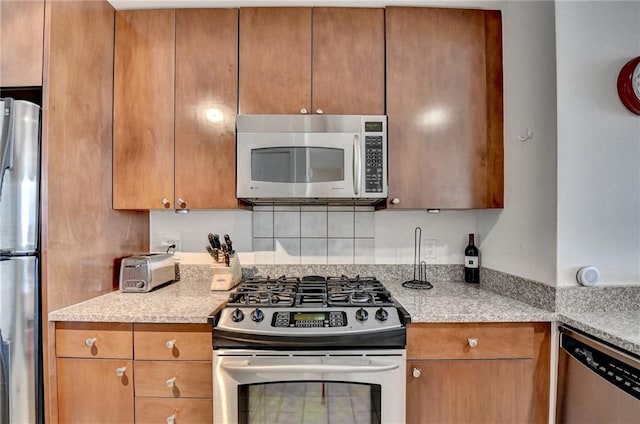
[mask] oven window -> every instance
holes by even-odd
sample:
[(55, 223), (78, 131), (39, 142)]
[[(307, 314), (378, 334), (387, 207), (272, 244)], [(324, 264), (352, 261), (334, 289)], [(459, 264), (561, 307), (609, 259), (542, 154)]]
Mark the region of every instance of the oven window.
[(251, 149), (251, 179), (254, 181), (284, 183), (310, 183), (340, 181), (344, 181), (344, 150), (335, 148), (307, 147), (276, 147), (272, 148)]
[(238, 389), (238, 410), (239, 424), (306, 424), (355, 423), (380, 424), (380, 411), (381, 406), (380, 385), (371, 384), (336, 382), (280, 382), (246, 385), (241, 385)]

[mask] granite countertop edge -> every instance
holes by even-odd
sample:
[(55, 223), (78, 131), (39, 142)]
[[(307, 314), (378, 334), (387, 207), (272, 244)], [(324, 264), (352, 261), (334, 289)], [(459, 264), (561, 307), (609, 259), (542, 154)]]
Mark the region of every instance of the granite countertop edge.
[[(400, 281), (389, 281), (385, 283), (395, 299), (406, 309), (414, 323), (534, 322), (564, 323), (640, 356), (640, 330), (636, 331), (620, 323), (639, 322), (640, 312), (560, 313), (538, 308), (523, 302), (506, 297), (487, 289), (458, 282), (434, 282), (433, 290), (414, 290), (403, 288)], [(151, 293), (123, 293), (115, 291), (48, 313), (48, 321), (142, 323), (207, 323), (224, 306), (229, 295), (229, 291), (211, 291), (207, 281), (180, 281)]]

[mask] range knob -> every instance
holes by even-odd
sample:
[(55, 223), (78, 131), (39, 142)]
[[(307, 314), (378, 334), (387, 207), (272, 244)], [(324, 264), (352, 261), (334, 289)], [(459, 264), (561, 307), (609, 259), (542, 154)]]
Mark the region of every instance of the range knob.
[(356, 311), (355, 316), (357, 321), (363, 322), (367, 320), (368, 318), (368, 312), (362, 307)]
[(250, 315), (252, 320), (255, 322), (259, 322), (263, 321), (264, 317), (264, 313), (258, 308), (257, 308), (253, 311), (252, 311)]
[(244, 313), (238, 308), (237, 308), (232, 312), (232, 316), (231, 317), (233, 322), (239, 322), (243, 320), (244, 318)]
[(385, 321), (388, 319), (388, 315), (389, 315), (387, 311), (381, 307), (381, 308), (378, 309), (375, 314), (375, 318), (380, 321)]

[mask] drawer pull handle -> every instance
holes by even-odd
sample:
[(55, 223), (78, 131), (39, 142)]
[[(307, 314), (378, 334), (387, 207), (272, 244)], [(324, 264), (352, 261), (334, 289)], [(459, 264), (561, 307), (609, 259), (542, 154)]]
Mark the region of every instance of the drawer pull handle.
[(166, 348), (171, 349), (173, 349), (176, 343), (176, 340), (174, 339), (166, 342)]
[(171, 378), (166, 381), (166, 386), (171, 388), (174, 387), (176, 381), (176, 377)]
[(177, 414), (175, 413), (172, 415), (167, 417), (166, 422), (168, 424), (175, 424), (177, 418)]
[(120, 377), (124, 375), (126, 370), (126, 367), (120, 367), (115, 370), (115, 372), (116, 376)]
[(418, 378), (421, 377), (421, 373), (422, 373), (421, 369), (414, 367), (412, 370), (412, 375), (414, 378)]
[(468, 345), (472, 348), (473, 348), (477, 347), (478, 343), (478, 339), (476, 338), (469, 338), (468, 341)]
[(84, 343), (87, 347), (91, 347), (94, 346), (95, 342), (96, 342), (96, 338), (87, 338)]

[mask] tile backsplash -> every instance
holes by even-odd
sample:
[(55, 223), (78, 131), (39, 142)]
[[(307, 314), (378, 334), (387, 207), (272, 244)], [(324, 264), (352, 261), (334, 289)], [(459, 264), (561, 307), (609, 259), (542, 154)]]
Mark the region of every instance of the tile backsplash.
[(179, 251), (186, 253), (197, 253), (205, 263), (209, 259), (205, 249), (208, 233), (229, 234), (234, 242), (234, 249), (242, 254), (243, 265), (248, 264), (414, 264), (414, 231), (417, 226), (422, 227), (422, 247), (429, 240), (435, 243), (436, 248), (428, 257), (423, 249), (422, 258), (429, 264), (461, 264), (468, 233), (475, 231), (476, 211), (443, 211), (439, 214), (430, 214), (422, 210), (405, 210), (401, 211), (383, 210), (374, 211), (374, 207), (361, 207), (315, 206), (306, 205), (302, 206), (257, 206), (252, 210), (193, 210), (185, 215), (168, 211), (150, 211), (150, 247), (153, 252), (164, 251), (171, 241), (178, 242)]
[(269, 264), (338, 264), (373, 263), (374, 257), (375, 232), (374, 207), (308, 206), (257, 206), (253, 208), (252, 229), (252, 245), (256, 263)]

